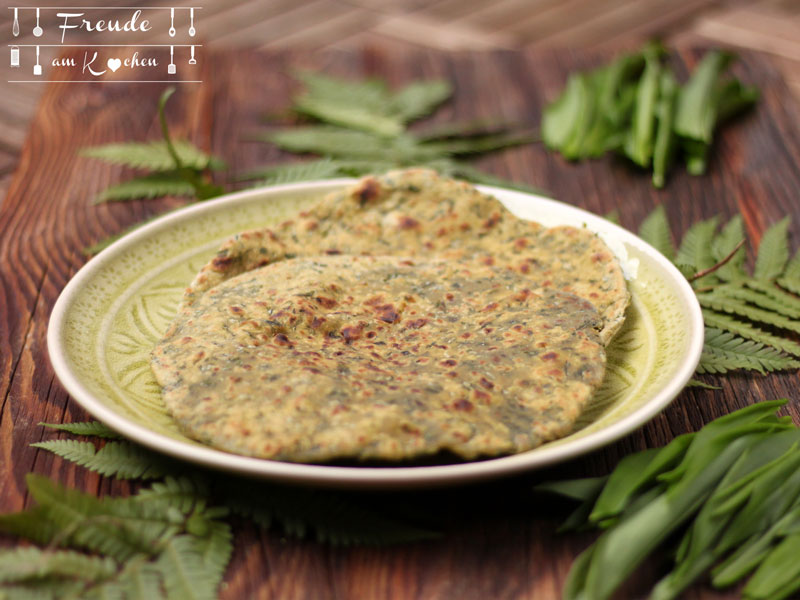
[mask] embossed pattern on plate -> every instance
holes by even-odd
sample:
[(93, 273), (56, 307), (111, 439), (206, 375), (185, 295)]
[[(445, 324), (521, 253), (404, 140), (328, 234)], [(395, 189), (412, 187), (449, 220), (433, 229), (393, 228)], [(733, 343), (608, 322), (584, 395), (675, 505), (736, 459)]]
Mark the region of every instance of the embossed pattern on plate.
[(173, 213), (123, 238), (93, 260), (68, 284), (54, 309), (47, 339), (56, 373), (72, 396), (95, 416), (132, 439), (181, 458), (225, 469), (286, 480), (352, 487), (388, 487), (434, 485), (497, 476), (556, 462), (601, 446), (636, 428), (663, 408), (682, 389), (698, 362), (703, 336), (702, 319), (694, 295), (682, 276), (659, 254), (635, 236), (592, 214), (551, 200), (495, 188), (481, 188), (502, 200), (516, 215), (550, 224), (584, 225), (601, 234), (621, 258), (628, 274), (632, 300), (625, 325), (609, 346), (606, 379), (572, 435), (518, 455), (468, 463), (436, 466), (371, 468), (291, 464), (232, 455), (202, 445), (182, 435), (165, 410), (149, 365), (149, 353), (174, 315), (184, 288), (224, 238), (241, 230), (279, 222), (346, 181), (340, 180), (284, 186), (235, 194)]

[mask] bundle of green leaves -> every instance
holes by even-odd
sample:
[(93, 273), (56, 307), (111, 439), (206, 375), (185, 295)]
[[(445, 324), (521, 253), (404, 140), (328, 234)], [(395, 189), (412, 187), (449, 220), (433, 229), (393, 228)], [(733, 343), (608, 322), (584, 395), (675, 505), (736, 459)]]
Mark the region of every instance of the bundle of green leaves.
[(541, 126), (542, 139), (549, 148), (556, 150), (569, 160), (598, 157), (609, 151), (619, 152), (642, 168), (653, 169), (653, 186), (660, 188), (665, 185), (666, 175), (677, 154), (681, 153), (689, 174), (701, 174), (706, 171), (714, 130), (720, 123), (754, 104), (759, 96), (758, 90), (724, 74), (733, 58), (732, 54), (718, 50), (708, 51), (684, 87), (679, 85), (675, 76), (663, 62), (665, 51), (658, 43), (651, 42), (638, 52), (624, 55), (606, 65), (590, 71), (571, 74), (561, 95), (543, 111)]
[(351, 81), (309, 72), (295, 74), (305, 88), (294, 96), (291, 109), (297, 115), (314, 120), (315, 124), (299, 125), (258, 134), (256, 139), (275, 144), (282, 149), (293, 153), (318, 155), (316, 160), (266, 167), (241, 174), (242, 180), (258, 180), (256, 185), (273, 184), (346, 176), (358, 176), (412, 166), (426, 166), (448, 176), (458, 177), (472, 182), (496, 185), (531, 191), (531, 187), (508, 181), (483, 173), (464, 161), (464, 157), (482, 154), (534, 141), (536, 137), (529, 131), (515, 131), (508, 123), (473, 121), (429, 127), (420, 131), (409, 129), (412, 123), (432, 113), (451, 97), (452, 89), (448, 82), (441, 80), (416, 81), (393, 93), (382, 79)]
[(697, 373), (723, 374), (732, 370), (743, 369), (763, 373), (800, 367), (800, 344), (795, 340), (800, 328), (800, 250), (790, 259), (788, 236), (789, 216), (767, 229), (762, 237), (752, 273), (746, 269), (745, 238), (741, 215), (735, 216), (718, 231), (720, 222), (717, 217), (695, 223), (686, 233), (676, 251), (664, 206), (659, 206), (642, 222), (638, 233), (678, 267), (690, 281), (702, 308), (705, 326), (705, 343)]
[(597, 528), (604, 531), (596, 541), (574, 561), (564, 591), (565, 600), (602, 600), (609, 597), (654, 550), (668, 543), (674, 534), (682, 532), (671, 571), (652, 589), (652, 600), (667, 600), (678, 597), (693, 582), (710, 570), (712, 585), (722, 588), (735, 584), (753, 573), (743, 590), (744, 597), (753, 600), (780, 600), (800, 590), (800, 454), (800, 429), (793, 425), (790, 417), (777, 418), (774, 413), (785, 401), (761, 402), (712, 421), (698, 432), (679, 436), (663, 448), (647, 450), (625, 457), (608, 477), (548, 483), (538, 489), (555, 492), (583, 502), (564, 524), (564, 529)]
[(0, 532), (19, 536), (38, 544), (0, 551), (0, 599), (120, 598), (150, 600), (214, 600), (232, 553), (231, 515), (246, 519), (265, 529), (278, 525), (285, 534), (303, 538), (312, 533), (318, 541), (337, 545), (398, 543), (435, 537), (435, 532), (385, 514), (343, 493), (290, 488), (210, 473), (170, 459), (125, 440), (99, 422), (88, 422), (47, 426), (73, 434), (109, 440), (99, 446), (93, 441), (58, 439), (32, 444), (105, 476), (152, 482), (131, 496), (101, 498), (64, 487), (42, 476), (29, 474), (25, 480), (36, 505), (17, 513), (0, 515)]

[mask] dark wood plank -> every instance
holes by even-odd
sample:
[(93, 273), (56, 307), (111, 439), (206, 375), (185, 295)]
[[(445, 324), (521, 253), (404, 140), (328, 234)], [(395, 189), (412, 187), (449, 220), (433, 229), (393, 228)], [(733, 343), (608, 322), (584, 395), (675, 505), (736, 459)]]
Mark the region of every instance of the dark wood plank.
[[(717, 379), (722, 391), (690, 389), (645, 427), (605, 449), (550, 470), (500, 482), (454, 490), (365, 496), (371, 503), (399, 503), (440, 516), (446, 534), (442, 540), (385, 548), (337, 549), (307, 541), (290, 540), (237, 521), (236, 549), (222, 595), (226, 598), (557, 598), (572, 559), (591, 542), (593, 535), (558, 535), (556, 529), (566, 507), (530, 494), (530, 484), (546, 478), (604, 473), (628, 452), (662, 444), (721, 415), (756, 401), (794, 395), (797, 373), (764, 377), (736, 376)], [(89, 200), (105, 186), (130, 175), (124, 170), (77, 156), (76, 148), (91, 144), (158, 137), (155, 110), (160, 85), (90, 85), (49, 85), (33, 124), (7, 198), (0, 208), (0, 401), (0, 511), (17, 510), (26, 503), (23, 475), (32, 470), (99, 494), (128, 492), (129, 484), (106, 481), (27, 445), (43, 436), (39, 421), (80, 420), (88, 417), (61, 389), (46, 358), (45, 335), (48, 315), (61, 288), (85, 261), (80, 248), (143, 218), (179, 204), (173, 199), (94, 207)], [(246, 140), (250, 132), (265, 127), (261, 117), (286, 107), (293, 85), (288, 73), (290, 67), (311, 67), (342, 75), (380, 75), (398, 85), (419, 77), (447, 77), (457, 86), (454, 102), (431, 119), (440, 122), (458, 118), (497, 117), (536, 125), (545, 102), (556, 94), (570, 69), (596, 64), (607, 56), (551, 51), (444, 54), (424, 49), (413, 51), (374, 45), (356, 50), (313, 53), (268, 53), (229, 52), (206, 55), (201, 86), (181, 86), (168, 111), (174, 131), (225, 158), (231, 167), (224, 179), (256, 166), (289, 158), (273, 147)], [(678, 233), (700, 218), (744, 212), (749, 233), (755, 237), (785, 214), (800, 216), (795, 193), (800, 189), (800, 118), (778, 73), (761, 57), (747, 54), (735, 68), (742, 79), (760, 86), (765, 96), (757, 111), (730, 125), (720, 137), (710, 175), (694, 178), (676, 171), (664, 191), (653, 190), (647, 177), (612, 158), (572, 165), (534, 145), (510, 150), (480, 162), (488, 171), (551, 190), (556, 197), (599, 213), (618, 208), (625, 225), (634, 228), (655, 205), (663, 202)], [(623, 597), (639, 597), (659, 574), (660, 563), (647, 564)], [(688, 48), (672, 58), (682, 72), (697, 62), (699, 52)], [(696, 585), (687, 598), (733, 598)], [(798, 398), (788, 409), (798, 422)], [(791, 230), (799, 243), (797, 225)]]

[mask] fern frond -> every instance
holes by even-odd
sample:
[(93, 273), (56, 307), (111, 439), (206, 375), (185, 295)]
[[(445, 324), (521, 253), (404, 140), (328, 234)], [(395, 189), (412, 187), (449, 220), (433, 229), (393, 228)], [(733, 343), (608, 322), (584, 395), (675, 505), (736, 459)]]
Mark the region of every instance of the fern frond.
[(0, 514), (0, 532), (23, 538), (42, 545), (49, 544), (58, 533), (60, 529), (48, 518), (45, 508), (41, 506), (35, 506), (23, 511), (12, 513)]
[(370, 79), (352, 80), (328, 76), (317, 72), (301, 70), (292, 74), (306, 86), (305, 94), (314, 98), (328, 102), (344, 105), (358, 106), (363, 110), (379, 114), (384, 114), (390, 97), (386, 84), (380, 79)]
[(441, 156), (457, 156), (486, 153), (501, 149), (532, 143), (537, 138), (532, 134), (502, 133), (500, 134), (431, 142), (421, 144), (422, 148), (432, 151)]
[(45, 550), (28, 546), (10, 550), (0, 551), (0, 583), (19, 582), (28, 579), (51, 577), (80, 579), (93, 582), (108, 578), (116, 574), (118, 567), (115, 561), (107, 557), (96, 557), (77, 552), (64, 550)]
[(106, 476), (113, 476), (123, 479), (151, 479), (163, 477), (165, 473), (164, 459), (153, 453), (129, 442), (123, 441), (110, 441), (97, 451), (93, 443), (74, 440), (51, 440), (32, 444), (31, 446), (44, 449), (54, 453), (66, 459)]
[(163, 481), (153, 483), (150, 488), (143, 489), (131, 500), (145, 502), (151, 505), (156, 502), (161, 502), (180, 511), (183, 515), (188, 515), (196, 506), (202, 500), (208, 496), (208, 491), (205, 483), (196, 478), (167, 476)]
[[(143, 143), (119, 143), (85, 148), (81, 150), (81, 155), (136, 169), (144, 169), (154, 171), (168, 171), (176, 168), (174, 161), (167, 148), (166, 143), (162, 140)], [(225, 165), (218, 159), (212, 157), (199, 149), (188, 141), (173, 141), (175, 150), (185, 167), (201, 171), (210, 167), (220, 168)]]
[(750, 278), (743, 282), (749, 288), (757, 291), (770, 298), (774, 305), (773, 310), (780, 313), (793, 318), (800, 318), (800, 297), (786, 292), (778, 287), (772, 282), (767, 282)]
[[(489, 185), (516, 190), (552, 198), (552, 194), (546, 190), (525, 183), (503, 179), (484, 172), (470, 165), (460, 161), (452, 161), (447, 167), (448, 171), (439, 171), (445, 174), (461, 178), (472, 183)], [(436, 164), (428, 164), (432, 168), (436, 168)]]
[(788, 228), (791, 220), (788, 216), (766, 230), (759, 246), (753, 275), (756, 279), (767, 280), (775, 279), (783, 273), (789, 257), (788, 238)]
[(75, 581), (45, 578), (45, 579), (27, 581), (0, 587), (0, 599), (5, 600), (57, 600), (79, 598), (83, 600), (93, 600), (85, 592), (85, 583), (81, 581)]
[(191, 183), (182, 178), (178, 171), (158, 172), (128, 180), (108, 187), (96, 198), (95, 203), (132, 200), (167, 196), (190, 197), (195, 195), (195, 190)]
[(230, 525), (224, 522), (212, 521), (209, 525), (209, 530), (206, 536), (195, 538), (196, 549), (208, 574), (212, 580), (212, 585), (215, 590), (222, 581), (233, 550), (233, 535)]
[(257, 179), (261, 181), (256, 185), (273, 185), (330, 178), (340, 176), (339, 162), (326, 157), (322, 159), (298, 163), (293, 163), (270, 166), (242, 174), (238, 179), (243, 180), (250, 180)]
[(741, 337), (748, 339), (773, 347), (786, 353), (796, 356), (800, 356), (800, 344), (792, 340), (775, 335), (762, 330), (746, 322), (734, 318), (726, 314), (713, 311), (707, 309), (703, 309), (703, 315), (706, 326), (713, 328), (731, 332)]
[(373, 133), (380, 136), (389, 137), (400, 134), (403, 130), (403, 124), (399, 118), (366, 110), (362, 107), (328, 101), (308, 95), (304, 95), (295, 99), (293, 108), (297, 111), (314, 117), (322, 121), (332, 124)]
[[(691, 226), (682, 239), (675, 261), (677, 264), (690, 266), (696, 273), (714, 266), (715, 262), (711, 248), (718, 222), (718, 218), (714, 217), (707, 220), (698, 222)], [(708, 281), (711, 276), (707, 276), (697, 281)]]
[(734, 314), (758, 322), (789, 330), (800, 334), (800, 321), (795, 321), (769, 311), (760, 309), (735, 299), (718, 295), (714, 292), (696, 294), (701, 307), (712, 309), (716, 311), (730, 314)]
[[(719, 235), (714, 238), (711, 248), (713, 259), (718, 263), (730, 255), (741, 241), (745, 239), (742, 219), (741, 215), (735, 215), (723, 228)], [(717, 276), (726, 281), (737, 281), (745, 277), (744, 264), (746, 257), (746, 251), (744, 247), (736, 251), (732, 258), (716, 271)]]
[(791, 358), (772, 348), (767, 347), (759, 343), (741, 338), (730, 333), (707, 327), (704, 346), (698, 370), (699, 373), (723, 373), (737, 369), (755, 370), (763, 374), (773, 371), (800, 367), (800, 362)]
[(431, 113), (451, 96), (453, 90), (451, 85), (446, 80), (430, 80), (411, 83), (394, 94), (389, 105), (389, 111), (403, 123), (407, 123), (418, 119)]
[(436, 532), (418, 527), (383, 515), (330, 492), (323, 494), (315, 491), (275, 487), (255, 498), (244, 489), (234, 490), (224, 503), (237, 513), (250, 518), (263, 527), (268, 528), (275, 522), (279, 523), (286, 534), (302, 538), (312, 531), (317, 539), (336, 545), (367, 544), (391, 544), (438, 537)]
[(193, 537), (188, 535), (181, 535), (173, 538), (166, 543), (157, 561), (157, 566), (163, 579), (168, 598), (178, 598), (186, 600), (216, 600), (216, 588), (213, 584), (213, 579), (206, 566)]
[(662, 254), (671, 261), (675, 259), (675, 247), (672, 239), (672, 235), (665, 209), (663, 204), (659, 204), (645, 219), (641, 224), (638, 231), (638, 236), (651, 245)]
[(118, 597), (114, 594), (122, 593), (125, 600), (168, 600), (162, 589), (162, 575), (153, 563), (134, 560), (127, 563), (124, 569), (115, 581), (104, 584), (106, 597), (113, 598)]
[(768, 311), (778, 313), (793, 319), (797, 319), (800, 313), (796, 308), (785, 302), (775, 299), (771, 296), (764, 293), (749, 286), (745, 287), (735, 285), (733, 286), (719, 286), (714, 289), (715, 294), (748, 303)]
[(798, 250), (786, 266), (785, 270), (777, 280), (778, 284), (785, 289), (796, 294), (800, 295), (800, 250)]
[(441, 153), (420, 144), (411, 136), (403, 134), (387, 139), (366, 132), (329, 126), (310, 126), (306, 127), (286, 129), (268, 133), (258, 138), (274, 143), (285, 150), (302, 153), (312, 153), (337, 159), (390, 161), (399, 165), (409, 165), (434, 160), (441, 157)]
[(61, 431), (64, 431), (76, 435), (91, 436), (112, 439), (118, 439), (122, 438), (119, 434), (102, 423), (98, 421), (66, 423), (61, 424), (40, 422), (38, 425)]

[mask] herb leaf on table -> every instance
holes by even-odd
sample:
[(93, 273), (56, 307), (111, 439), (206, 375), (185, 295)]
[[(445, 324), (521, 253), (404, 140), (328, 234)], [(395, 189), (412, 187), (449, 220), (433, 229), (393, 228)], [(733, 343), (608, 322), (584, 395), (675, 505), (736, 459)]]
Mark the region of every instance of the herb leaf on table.
[(800, 347), (795, 334), (800, 333), (800, 298), (792, 292), (791, 286), (797, 275), (792, 272), (800, 262), (796, 257), (789, 263), (788, 217), (770, 227), (764, 234), (758, 249), (754, 271), (747, 273), (745, 239), (741, 216), (735, 216), (720, 229), (717, 217), (695, 223), (685, 234), (677, 251), (664, 207), (659, 205), (642, 223), (638, 232), (640, 237), (652, 245), (674, 263), (689, 280), (702, 307), (706, 330), (704, 346), (697, 373), (724, 374), (733, 370), (747, 370), (761, 373), (800, 368)]
[(253, 139), (274, 144), (285, 151), (303, 155), (312, 154), (320, 158), (305, 162), (273, 165), (239, 174), (239, 180), (256, 180), (258, 185), (302, 181), (311, 178), (330, 178), (346, 176), (358, 176), (412, 166), (424, 166), (434, 169), (447, 176), (457, 176), (475, 183), (489, 183), (529, 191), (538, 191), (524, 184), (506, 181), (483, 173), (462, 159), (468, 156), (476, 156), (535, 141), (537, 137), (533, 132), (498, 121), (473, 121), (411, 130), (409, 124), (436, 111), (453, 94), (450, 84), (442, 80), (416, 81), (395, 92), (390, 91), (385, 82), (378, 79), (354, 81), (305, 72), (296, 75), (306, 89), (293, 97), (292, 112), (313, 118), (317, 123), (272, 130), (256, 134)]
[[(233, 513), (265, 529), (277, 526), (288, 536), (313, 537), (318, 541), (337, 545), (401, 543), (437, 537), (437, 532), (378, 511), (344, 493), (292, 488), (205, 472), (151, 451), (126, 440), (111, 439), (98, 448), (93, 440), (57, 439), (32, 444), (103, 475), (123, 479), (150, 480), (149, 486), (126, 498), (114, 497), (101, 498), (62, 486), (44, 477), (29, 474), (26, 481), (36, 505), (17, 513), (0, 515), (0, 532), (20, 536), (44, 547), (0, 551), (0, 597), (76, 598), (81, 597), (141, 597), (151, 599), (215, 598), (232, 553), (232, 531), (228, 520)], [(108, 439), (117, 435), (97, 422), (43, 425), (70, 433)]]

